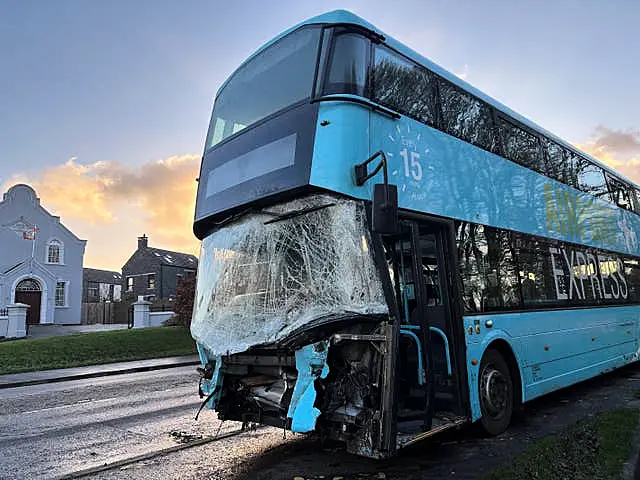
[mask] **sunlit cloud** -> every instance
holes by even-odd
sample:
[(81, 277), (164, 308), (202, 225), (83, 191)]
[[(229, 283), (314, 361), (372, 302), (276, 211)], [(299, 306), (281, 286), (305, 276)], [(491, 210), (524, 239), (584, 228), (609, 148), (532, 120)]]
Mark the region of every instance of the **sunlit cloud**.
[(576, 144), (577, 147), (593, 156), (638, 183), (640, 183), (640, 130), (626, 130), (626, 131), (611, 129), (605, 126), (599, 125), (594, 130), (589, 139), (583, 143)]
[(78, 235), (88, 240), (85, 266), (104, 266), (106, 256), (110, 257), (111, 268), (119, 269), (131, 253), (136, 237), (145, 232), (150, 238), (152, 246), (188, 252), (196, 254), (198, 243), (192, 232), (196, 191), (200, 157), (193, 155), (184, 155), (151, 162), (135, 167), (112, 161), (101, 161), (83, 165), (75, 156), (62, 164), (50, 167), (33, 176), (17, 175), (3, 185), (3, 192), (15, 183), (27, 183), (35, 189), (44, 207), (62, 218), (62, 222)]
[(623, 131), (610, 129), (604, 126), (600, 125), (595, 128), (593, 141), (596, 146), (608, 149), (618, 154), (623, 155), (629, 154), (636, 155), (640, 152), (640, 130), (629, 130)]

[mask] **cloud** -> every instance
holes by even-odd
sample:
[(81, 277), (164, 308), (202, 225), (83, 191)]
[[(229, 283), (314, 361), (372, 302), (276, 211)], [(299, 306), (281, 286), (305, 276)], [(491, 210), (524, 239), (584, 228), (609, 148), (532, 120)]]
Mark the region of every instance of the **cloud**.
[(576, 144), (577, 147), (602, 161), (602, 162), (615, 169), (636, 182), (640, 184), (640, 130), (628, 130), (624, 131), (611, 129), (605, 126), (599, 125), (594, 130), (589, 139), (583, 143)]
[[(23, 175), (16, 176), (4, 186), (4, 191), (14, 183), (27, 183), (34, 187), (45, 208), (62, 217), (62, 221), (78, 235), (88, 239), (87, 255), (84, 263), (102, 264), (109, 241), (118, 254), (110, 250), (112, 268), (119, 269), (133, 251), (136, 237), (144, 233), (148, 234), (152, 246), (196, 253), (198, 243), (192, 233), (196, 191), (200, 157), (195, 155), (184, 155), (151, 162), (135, 167), (112, 161), (101, 161), (83, 165), (75, 157), (62, 164), (47, 168), (37, 175), (30, 177)], [(103, 251), (96, 251), (92, 245), (100, 245)]]
[(623, 131), (610, 129), (604, 126), (600, 125), (596, 127), (593, 135), (595, 144), (599, 148), (603, 148), (622, 155), (635, 154), (640, 154), (640, 130), (631, 130)]
[(463, 80), (467, 80), (467, 78), (469, 74), (469, 68), (468, 64), (465, 64), (463, 70), (464, 71), (460, 73), (456, 73), (454, 74)]

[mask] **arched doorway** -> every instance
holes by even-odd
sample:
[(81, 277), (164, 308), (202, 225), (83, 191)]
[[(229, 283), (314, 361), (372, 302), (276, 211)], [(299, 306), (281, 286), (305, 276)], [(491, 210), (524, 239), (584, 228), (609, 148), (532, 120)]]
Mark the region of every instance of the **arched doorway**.
[(15, 302), (29, 305), (30, 307), (27, 311), (26, 323), (29, 325), (35, 325), (40, 323), (41, 300), (42, 294), (42, 289), (40, 283), (34, 279), (29, 278), (21, 281), (17, 284), (15, 291)]

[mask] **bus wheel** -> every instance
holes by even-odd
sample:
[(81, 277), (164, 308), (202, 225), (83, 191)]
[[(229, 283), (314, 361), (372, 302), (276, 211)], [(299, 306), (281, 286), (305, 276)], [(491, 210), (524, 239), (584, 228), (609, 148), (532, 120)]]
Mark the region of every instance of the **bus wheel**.
[(497, 350), (489, 349), (485, 353), (480, 364), (479, 383), (479, 397), (482, 416), (480, 420), (483, 428), (489, 435), (498, 435), (506, 430), (511, 420), (514, 404), (514, 392), (513, 381), (510, 370), (503, 356)]

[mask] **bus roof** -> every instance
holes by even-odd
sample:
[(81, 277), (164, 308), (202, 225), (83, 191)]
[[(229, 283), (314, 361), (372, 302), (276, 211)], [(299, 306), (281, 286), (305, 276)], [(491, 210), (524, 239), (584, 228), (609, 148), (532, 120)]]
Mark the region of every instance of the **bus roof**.
[(569, 149), (574, 151), (585, 157), (609, 173), (623, 180), (630, 185), (640, 190), (638, 184), (622, 174), (591, 155), (577, 148), (573, 145), (514, 111), (505, 105), (479, 90), (456, 75), (448, 71), (407, 46), (387, 35), (382, 31), (362, 18), (346, 10), (335, 10), (311, 18), (301, 22), (281, 33), (258, 49), (238, 67), (221, 86), (218, 91), (218, 95), (235, 73), (254, 57), (284, 36), (304, 25), (321, 24), (352, 24), (361, 26), (383, 36), (386, 44), (407, 57), (431, 70), (455, 85), (470, 93), (524, 125)]

